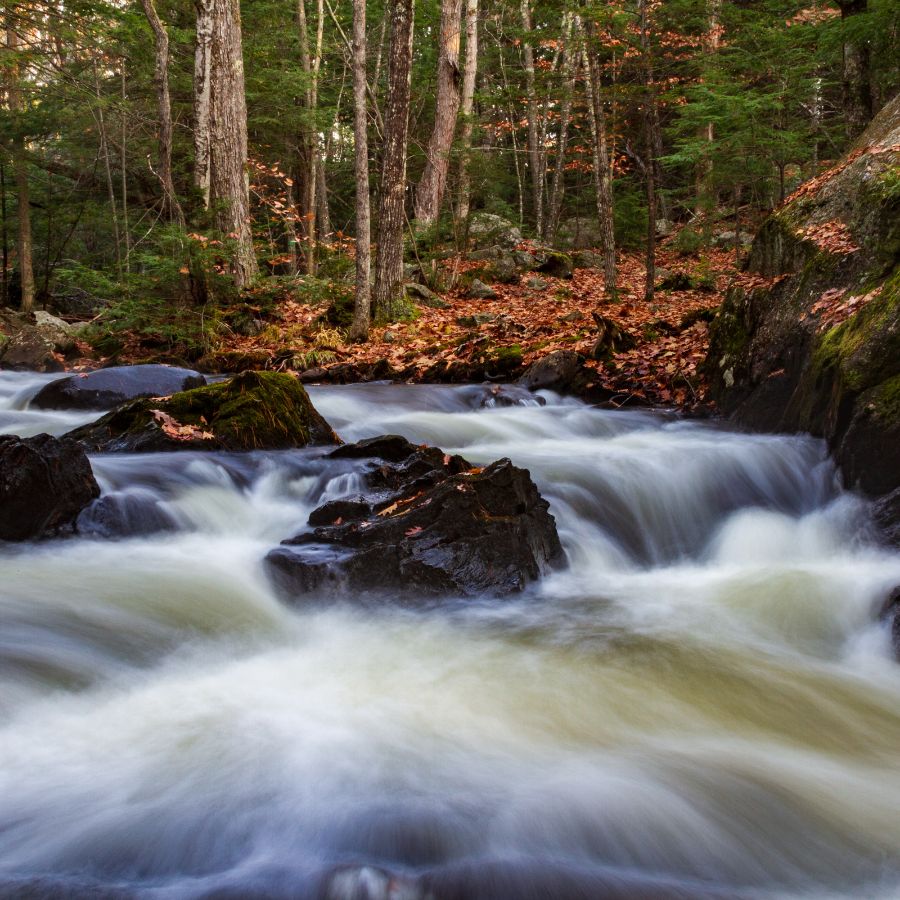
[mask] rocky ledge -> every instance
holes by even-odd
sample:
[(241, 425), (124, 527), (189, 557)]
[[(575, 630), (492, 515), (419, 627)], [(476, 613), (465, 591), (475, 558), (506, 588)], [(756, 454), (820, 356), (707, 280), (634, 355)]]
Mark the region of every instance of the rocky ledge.
[(749, 259), (750, 285), (732, 289), (712, 325), (710, 351), (706, 366), (714, 398), (723, 412), (750, 428), (772, 431), (808, 431), (826, 439), (848, 485), (876, 499), (875, 513), (887, 539), (900, 544), (900, 192), (896, 176), (900, 162), (900, 96), (880, 112), (849, 155), (830, 171), (805, 184), (764, 223), (753, 244)]
[(295, 604), (310, 596), (340, 598), (345, 591), (364, 595), (379, 594), (410, 603), (448, 595), (471, 597), (482, 595), (503, 596), (518, 592), (545, 573), (564, 565), (565, 559), (554, 520), (528, 473), (504, 458), (482, 469), (433, 447), (416, 447), (400, 436), (387, 436), (340, 447), (329, 455), (333, 458), (370, 460), (366, 472), (370, 492), (365, 496), (329, 502), (315, 510), (309, 517), (310, 529), (289, 539), (266, 556), (266, 566), (285, 600)]

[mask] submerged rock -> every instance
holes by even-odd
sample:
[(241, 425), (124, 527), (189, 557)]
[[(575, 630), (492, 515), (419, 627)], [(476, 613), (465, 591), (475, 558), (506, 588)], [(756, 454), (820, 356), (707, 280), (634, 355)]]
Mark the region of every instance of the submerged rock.
[(285, 598), (294, 603), (307, 594), (347, 590), (356, 593), (386, 593), (411, 602), (446, 595), (478, 596), (486, 593), (501, 597), (518, 591), (565, 560), (553, 518), (528, 473), (504, 458), (484, 468), (475, 468), (459, 456), (448, 456), (435, 447), (416, 447), (400, 436), (386, 436), (337, 448), (332, 458), (372, 458), (368, 479), (371, 495), (325, 504), (310, 515), (312, 529), (287, 540), (266, 557), (266, 565)]
[(261, 449), (285, 449), (320, 444), (339, 444), (340, 439), (313, 406), (303, 386), (291, 375), (268, 372), (245, 372), (228, 381), (196, 388), (164, 398), (139, 399), (126, 404), (95, 421), (68, 434), (96, 452), (147, 452), (192, 449), (256, 450)]
[(45, 433), (23, 439), (8, 435), (0, 435), (0, 540), (23, 541), (72, 528), (79, 514), (101, 493), (83, 448), (73, 441), (55, 438)]
[(64, 377), (45, 385), (31, 401), (31, 405), (43, 409), (109, 409), (134, 399), (166, 396), (205, 385), (207, 379), (197, 371), (162, 365), (147, 364), (131, 366), (118, 366)]

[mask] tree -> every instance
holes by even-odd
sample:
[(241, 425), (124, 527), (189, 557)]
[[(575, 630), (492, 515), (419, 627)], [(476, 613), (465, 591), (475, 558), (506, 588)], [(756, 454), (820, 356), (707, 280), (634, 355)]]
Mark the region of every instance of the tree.
[(216, 228), (234, 244), (230, 256), (230, 270), (237, 289), (245, 288), (258, 272), (253, 244), (247, 166), (247, 117), (243, 65), (241, 24), (239, 0), (197, 0), (197, 52), (195, 69), (196, 151), (197, 183), (207, 200)]
[(474, 100), (478, 62), (478, 25), (479, 5), (478, 0), (466, 0), (466, 43), (461, 102), (462, 126), (460, 140), (459, 198), (457, 214), (460, 219), (465, 220), (469, 213), (471, 194), (471, 181), (469, 156), (471, 152), (472, 137), (474, 128), (473, 118)]
[(356, 238), (354, 319), (349, 334), (350, 340), (363, 341), (367, 339), (371, 315), (370, 264), (370, 216), (367, 102), (367, 75), (366, 0), (354, 0), (352, 62), (353, 69), (354, 165), (356, 184)]
[(450, 161), (450, 152), (461, 100), (460, 87), (459, 55), (462, 0), (441, 0), (438, 72), (434, 125), (427, 149), (426, 163), (416, 194), (415, 218), (422, 225), (432, 224), (438, 216), (446, 185)]
[(172, 153), (173, 129), (169, 83), (169, 39), (167, 31), (156, 10), (153, 0), (140, 0), (146, 17), (154, 33), (155, 43), (155, 75), (159, 121), (158, 152), (158, 175), (163, 192), (163, 211), (165, 215), (184, 226), (184, 215), (176, 193), (172, 173)]
[(868, 36), (862, 28), (857, 27), (861, 16), (868, 12), (868, 0), (837, 0), (841, 14), (843, 34), (842, 49), (842, 75), (843, 101), (848, 138), (853, 139), (861, 133), (873, 116), (869, 50), (868, 45)]
[(413, 31), (413, 0), (393, 0), (390, 18), (391, 28), (388, 73), (388, 95), (384, 126), (384, 144), (379, 192), (378, 223), (378, 243), (375, 266), (374, 307), (377, 314), (387, 319), (395, 317), (402, 284), (403, 246), (403, 233), (405, 218), (406, 169)]
[[(17, 243), (17, 254), (20, 278), (21, 308), (26, 313), (32, 310), (34, 303), (35, 286), (33, 268), (33, 248), (30, 207), (30, 191), (24, 134), (18, 128), (13, 136), (13, 161), (17, 195), (18, 230)], [(8, 49), (14, 61), (9, 71), (7, 93), (10, 110), (14, 115), (20, 115), (25, 109), (20, 81), (21, 73), (17, 58), (20, 46), (19, 23), (15, 21), (16, 6), (11, 3), (7, 10), (6, 35)]]

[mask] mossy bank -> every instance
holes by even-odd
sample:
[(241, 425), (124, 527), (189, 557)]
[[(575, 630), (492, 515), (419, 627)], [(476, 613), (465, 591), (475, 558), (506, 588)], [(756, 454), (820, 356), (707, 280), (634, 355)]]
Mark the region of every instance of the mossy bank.
[(706, 370), (712, 384), (712, 394), (722, 410), (747, 427), (775, 431), (805, 430), (827, 439), (848, 485), (900, 508), (900, 327), (900, 191), (892, 189), (900, 171), (900, 103), (899, 97), (883, 109), (849, 155), (830, 171), (803, 188), (764, 223), (754, 242), (748, 262), (749, 272), (759, 276), (757, 287), (731, 289), (712, 327)]

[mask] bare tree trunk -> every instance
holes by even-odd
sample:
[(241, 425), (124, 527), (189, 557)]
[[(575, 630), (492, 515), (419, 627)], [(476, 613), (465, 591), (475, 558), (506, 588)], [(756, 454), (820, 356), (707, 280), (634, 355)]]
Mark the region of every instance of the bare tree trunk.
[(565, 187), (565, 164), (568, 142), (568, 134), (571, 116), (571, 108), (580, 55), (579, 49), (572, 46), (572, 15), (566, 14), (564, 21), (563, 77), (564, 83), (564, 92), (561, 105), (559, 130), (557, 142), (557, 152), (549, 201), (549, 208), (545, 231), (547, 240), (552, 243), (555, 239), (559, 224)]
[(658, 117), (653, 116), (656, 105), (650, 54), (649, 15), (649, 0), (640, 0), (639, 6), (640, 24), (640, 41), (642, 60), (642, 68), (645, 93), (643, 104), (643, 123), (645, 152), (644, 169), (648, 215), (646, 250), (646, 276), (644, 297), (646, 301), (652, 302), (654, 298), (657, 201), (655, 153), (655, 130), (658, 126)]
[[(604, 289), (612, 297), (616, 291), (616, 259), (613, 208), (612, 177), (607, 135), (606, 117), (603, 102), (599, 66), (594, 48), (588, 46), (585, 55), (586, 82), (588, 95), (588, 114), (592, 134), (593, 154), (593, 173), (598, 217), (604, 261)], [(592, 23), (588, 22), (588, 36), (593, 37)]]
[(9, 261), (8, 227), (7, 208), (6, 177), (6, 169), (3, 154), (0, 152), (0, 232), (2, 232), (2, 255), (0, 277), (0, 306), (7, 306), (9, 299), (8, 269)]
[(353, 46), (352, 50), (354, 113), (354, 166), (356, 185), (355, 211), (356, 215), (356, 270), (354, 316), (349, 335), (352, 341), (367, 341), (371, 317), (370, 266), (371, 245), (368, 143), (367, 124), (367, 71), (366, 0), (354, 0), (353, 15)]
[(241, 25), (239, 0), (214, 0), (211, 59), (210, 172), (210, 203), (213, 209), (216, 227), (234, 242), (231, 264), (231, 271), (236, 287), (242, 289), (255, 277), (258, 271), (253, 242), (250, 213), (247, 138), (247, 120), (242, 51)]
[(438, 71), (434, 127), (428, 145), (425, 166), (416, 193), (415, 219), (422, 225), (429, 225), (438, 218), (448, 176), (451, 148), (461, 100), (459, 59), (462, 0), (442, 0), (441, 7)]
[(375, 267), (374, 305), (377, 314), (389, 319), (394, 316), (402, 284), (402, 242), (405, 217), (406, 164), (413, 30), (413, 0), (394, 0), (391, 9), (391, 34), (388, 71), (388, 93), (379, 199), (379, 236)]
[(478, 0), (466, 0), (466, 45), (461, 98), (462, 127), (460, 140), (461, 148), (459, 176), (459, 189), (458, 218), (464, 221), (468, 216), (470, 207), (471, 181), (469, 165), (473, 131), (474, 96), (477, 76), (478, 34)]
[[(536, 232), (542, 236), (544, 229), (544, 211), (543, 207), (544, 191), (544, 177), (542, 151), (539, 142), (538, 103), (536, 98), (534, 53), (530, 37), (526, 37), (523, 42), (523, 53), (526, 81), (528, 132), (528, 156), (532, 187), (532, 200)], [(520, 6), (522, 27), (525, 32), (531, 32), (532, 26), (530, 0), (521, 0)]]
[(316, 220), (319, 240), (324, 240), (332, 231), (327, 191), (327, 185), (325, 161), (321, 153), (317, 155), (316, 175), (317, 188), (316, 195)]
[(97, 107), (95, 119), (97, 123), (100, 139), (100, 152), (104, 162), (112, 222), (114, 231), (118, 277), (122, 280), (122, 260), (121, 239), (118, 215), (118, 205), (116, 200), (110, 158), (110, 152), (101, 95), (99, 77), (96, 60), (92, 60), (92, 65)]
[[(34, 305), (33, 247), (30, 213), (30, 195), (24, 137), (17, 133), (13, 142), (13, 163), (17, 194), (18, 231), (17, 240), (17, 254), (20, 274), (21, 308), (23, 312), (30, 313)], [(10, 67), (7, 91), (10, 111), (20, 113), (24, 105), (19, 84), (19, 68), (17, 62)], [(18, 50), (20, 43), (19, 36), (11, 22), (7, 21), (7, 47), (14, 55)]]
[[(721, 34), (720, 14), (722, 0), (707, 0), (707, 26), (703, 41), (703, 49), (707, 59), (712, 60), (718, 52), (720, 44)], [(705, 185), (711, 171), (711, 165), (708, 156), (704, 155), (697, 164), (696, 175), (696, 194), (695, 215), (700, 216), (703, 211), (703, 196), (705, 192)], [(715, 139), (714, 125), (709, 121), (703, 129), (702, 136), (710, 147)]]
[(125, 68), (126, 60), (122, 57), (121, 62), (120, 78), (122, 107), (121, 115), (120, 182), (123, 228), (125, 252), (125, 272), (130, 274), (131, 242), (129, 220), (127, 182), (127, 132), (125, 111), (127, 107), (126, 79)]
[(869, 49), (865, 42), (847, 31), (852, 17), (868, 12), (868, 0), (838, 0), (845, 34), (843, 42), (843, 100), (847, 133), (850, 139), (857, 137), (867, 126), (873, 115)]
[(194, 176), (195, 185), (200, 193), (203, 210), (208, 210), (210, 205), (210, 128), (211, 106), (213, 16), (216, 0), (194, 0), (196, 11), (196, 41), (194, 67), (194, 143), (195, 147)]
[(165, 216), (183, 226), (184, 222), (184, 215), (175, 192), (172, 171), (172, 157), (173, 127), (168, 73), (169, 65), (169, 40), (167, 30), (158, 15), (153, 0), (141, 0), (145, 15), (154, 33), (155, 41), (155, 76), (159, 122), (157, 175), (163, 190), (163, 212)]

